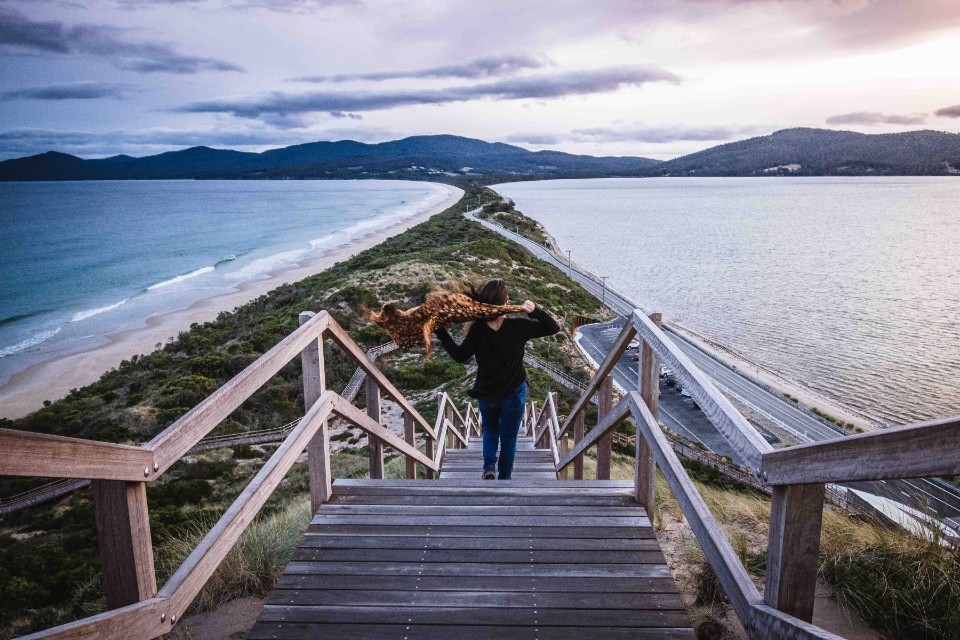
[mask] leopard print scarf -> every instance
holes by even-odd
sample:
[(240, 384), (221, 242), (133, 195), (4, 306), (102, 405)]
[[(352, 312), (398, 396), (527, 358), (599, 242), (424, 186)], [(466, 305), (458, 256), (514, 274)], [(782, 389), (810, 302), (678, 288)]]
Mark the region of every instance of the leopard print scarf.
[(399, 310), (393, 303), (384, 304), (379, 314), (361, 305), (361, 310), (368, 320), (382, 327), (401, 349), (408, 349), (423, 343), (426, 349), (425, 359), (431, 356), (431, 335), (436, 328), (471, 320), (489, 320), (505, 314), (523, 312), (522, 305), (494, 305), (478, 302), (463, 293), (439, 293), (429, 297), (423, 304), (406, 311)]

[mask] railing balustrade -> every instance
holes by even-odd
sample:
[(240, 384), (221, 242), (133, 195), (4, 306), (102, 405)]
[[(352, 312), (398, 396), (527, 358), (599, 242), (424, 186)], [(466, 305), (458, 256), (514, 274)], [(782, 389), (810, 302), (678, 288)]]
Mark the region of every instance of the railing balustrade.
[[(582, 479), (584, 452), (596, 446), (597, 478), (609, 477), (610, 455), (607, 445), (617, 426), (629, 417), (636, 424), (634, 488), (637, 501), (654, 513), (655, 469), (659, 467), (745, 630), (752, 639), (835, 639), (839, 637), (811, 624), (815, 594), (820, 535), (826, 483), (960, 474), (960, 416), (774, 450), (711, 382), (660, 328), (661, 314), (646, 315), (636, 309), (608, 354), (572, 408), (562, 426), (556, 421), (555, 396), (549, 393), (539, 414), (532, 402), (528, 413), (537, 446), (552, 450), (559, 476), (572, 464), (575, 478)], [(772, 496), (765, 588), (761, 595), (680, 462), (672, 444), (657, 421), (659, 362), (665, 363), (732, 447), (747, 461), (753, 475), (751, 484), (768, 490)], [(614, 406), (610, 392), (613, 368), (636, 335), (642, 342), (636, 387)], [(593, 394), (598, 394), (597, 424), (587, 432), (584, 427), (585, 408)], [(571, 428), (575, 446), (559, 456)]]
[[(416, 465), (422, 466), (430, 478), (438, 470), (447, 446), (466, 445), (471, 430), (478, 433), (478, 425), (471, 407), (465, 419), (444, 394), (436, 426), (429, 424), (327, 312), (300, 314), (300, 327), (149, 442), (140, 446), (108, 443), (0, 428), (0, 475), (46, 477), (91, 480), (107, 603), (111, 611), (27, 636), (31, 638), (157, 638), (170, 631), (304, 450), (308, 453), (311, 500), (314, 511), (331, 496), (332, 481), (328, 419), (341, 418), (366, 433), (370, 441), (371, 477), (383, 477), (383, 447), (390, 447), (406, 457), (406, 477), (416, 477)], [(145, 484), (156, 480), (293, 358), (301, 356), (306, 414), (290, 430), (279, 447), (167, 583), (157, 590)], [(327, 389), (322, 344), (327, 338), (340, 347), (366, 375), (367, 411), (360, 410), (340, 395)], [(402, 438), (380, 424), (379, 398), (384, 395), (392, 399), (404, 412), (404, 434)], [(417, 449), (415, 431), (423, 432), (425, 452)]]

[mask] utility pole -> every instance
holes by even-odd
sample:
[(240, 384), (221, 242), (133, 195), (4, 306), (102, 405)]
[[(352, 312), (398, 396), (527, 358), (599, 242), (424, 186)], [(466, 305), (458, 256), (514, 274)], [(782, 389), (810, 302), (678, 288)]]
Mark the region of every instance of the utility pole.
[(600, 276), (600, 277), (602, 281), (602, 303), (605, 307), (605, 292), (606, 288), (605, 286), (605, 282), (608, 276)]
[(567, 250), (568, 256), (568, 272), (571, 278), (572, 278), (572, 265), (571, 254), (572, 250)]

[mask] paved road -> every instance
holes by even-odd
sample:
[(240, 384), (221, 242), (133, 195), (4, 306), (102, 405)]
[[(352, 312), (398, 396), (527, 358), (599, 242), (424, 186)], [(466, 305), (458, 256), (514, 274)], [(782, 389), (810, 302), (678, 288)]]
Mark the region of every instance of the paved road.
[[(748, 406), (804, 442), (822, 441), (848, 435), (845, 431), (754, 381), (714, 358), (674, 331), (664, 328), (667, 334), (696, 365), (708, 374), (721, 391), (729, 397)], [(960, 490), (938, 479), (914, 479), (850, 485), (858, 489), (904, 503), (924, 511), (932, 510), (960, 531)], [(696, 408), (691, 399), (680, 395), (675, 387), (669, 387), (661, 380), (661, 418), (665, 425), (688, 438), (702, 443), (710, 450), (742, 463), (741, 459), (705, 415)], [(500, 226), (478, 218), (476, 210), (464, 214), (469, 218), (525, 247), (534, 255), (556, 266), (605, 303), (613, 311), (621, 316), (628, 315), (639, 306), (621, 294), (603, 285), (596, 277), (559, 259), (542, 246)], [(598, 362), (605, 358), (619, 332), (622, 320), (581, 328), (581, 345)], [(636, 364), (632, 359), (634, 351), (628, 351), (614, 369), (615, 380), (625, 388), (636, 386)], [(766, 439), (776, 445), (776, 436), (760, 429)]]

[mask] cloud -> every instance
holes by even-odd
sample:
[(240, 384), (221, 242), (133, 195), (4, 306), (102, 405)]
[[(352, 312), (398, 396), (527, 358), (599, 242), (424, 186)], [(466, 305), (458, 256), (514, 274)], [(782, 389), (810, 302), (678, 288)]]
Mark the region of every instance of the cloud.
[(831, 116), (826, 119), (826, 124), (845, 125), (876, 125), (883, 124), (906, 125), (913, 125), (924, 124), (927, 118), (925, 114), (904, 115), (890, 114), (886, 114), (878, 112), (865, 112), (861, 111)]
[(551, 146), (560, 144), (565, 140), (564, 136), (552, 134), (524, 133), (510, 134), (504, 138), (505, 142), (511, 143), (528, 144), (542, 146)]
[(278, 12), (291, 13), (311, 13), (337, 7), (362, 7), (366, 5), (360, 0), (116, 0), (117, 4), (126, 8), (135, 8), (153, 5), (171, 5), (175, 6), (196, 5), (209, 5), (226, 9), (265, 9)]
[(510, 76), (524, 70), (541, 68), (548, 63), (530, 56), (522, 55), (485, 56), (462, 64), (438, 66), (409, 71), (379, 72), (300, 77), (292, 80), (317, 83), (356, 81), (381, 81), (397, 79), (428, 79), (451, 78), (476, 79), (499, 76)]
[(321, 112), (358, 112), (389, 109), (406, 106), (431, 104), (435, 105), (484, 99), (497, 100), (543, 99), (611, 92), (624, 87), (635, 87), (652, 82), (681, 83), (681, 77), (658, 67), (642, 66), (624, 66), (590, 70), (574, 71), (549, 75), (527, 76), (471, 85), (422, 90), (366, 91), (324, 91), (300, 93), (274, 92), (260, 97), (201, 101), (182, 107), (181, 111), (199, 113), (229, 113), (241, 118), (259, 118), (267, 114), (287, 114)]
[(960, 104), (937, 109), (934, 113), (937, 116), (941, 117), (956, 118), (960, 118)]
[(17, 12), (0, 7), (0, 51), (12, 54), (23, 53), (58, 55), (80, 54), (107, 58), (119, 68), (144, 73), (164, 72), (178, 74), (194, 74), (205, 70), (224, 71), (244, 71), (241, 67), (226, 61), (211, 58), (185, 55), (177, 52), (168, 44), (145, 42), (135, 42), (125, 39), (122, 30), (104, 25), (82, 24), (69, 27), (58, 21), (35, 21)]
[(693, 126), (683, 125), (639, 126), (633, 125), (618, 127), (602, 127), (579, 129), (563, 134), (519, 133), (507, 136), (505, 141), (509, 142), (548, 146), (565, 143), (607, 143), (630, 142), (660, 144), (684, 141), (723, 141), (745, 136), (751, 136), (769, 132), (770, 127), (746, 126)]
[(100, 99), (104, 98), (119, 99), (125, 98), (131, 85), (116, 83), (94, 82), (76, 82), (23, 88), (5, 92), (0, 95), (0, 100), (10, 100), (21, 99), (51, 101)]

